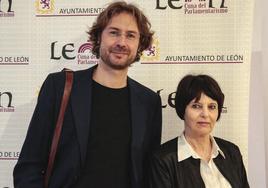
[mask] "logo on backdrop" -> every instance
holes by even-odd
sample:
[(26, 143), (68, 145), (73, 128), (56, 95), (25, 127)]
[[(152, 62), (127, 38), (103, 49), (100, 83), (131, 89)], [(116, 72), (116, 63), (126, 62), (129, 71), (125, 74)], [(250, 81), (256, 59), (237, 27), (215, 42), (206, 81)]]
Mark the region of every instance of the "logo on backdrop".
[(208, 54), (200, 55), (202, 54), (199, 54), (195, 55), (169, 55), (165, 56), (162, 60), (156, 60), (152, 59), (151, 61), (142, 61), (141, 64), (239, 64), (244, 62), (244, 56), (241, 54), (220, 54), (216, 55)]
[(70, 4), (70, 2), (66, 0), (66, 2), (63, 7), (58, 4), (56, 4), (55, 0), (35, 0), (36, 17), (40, 17), (67, 16), (97, 16), (103, 9), (104, 8), (96, 7), (75, 7), (69, 6), (71, 7), (65, 7)]
[(94, 64), (98, 62), (98, 60), (95, 55), (92, 54), (92, 47), (93, 47), (91, 43), (89, 42), (82, 44), (79, 48), (78, 50), (77, 61), (78, 64)]
[(15, 110), (15, 109), (12, 103), (13, 96), (11, 92), (4, 92), (0, 91), (0, 112), (14, 112)]
[(183, 13), (187, 15), (200, 14), (221, 14), (228, 13), (228, 7), (226, 4), (225, 0), (177, 0), (156, 0), (156, 5), (155, 9), (161, 10), (165, 10), (169, 8), (172, 9), (182, 10)]
[[(0, 17), (14, 17), (14, 11), (12, 9), (12, 0), (0, 0)], [(6, 7), (2, 5), (6, 5), (6, 2), (8, 4), (7, 7)]]
[(50, 14), (54, 13), (54, 0), (36, 0), (35, 3), (36, 12), (40, 14)]
[(155, 39), (154, 37), (152, 45), (149, 48), (144, 51), (141, 57), (141, 64), (146, 63), (144, 62), (148, 63), (154, 61), (158, 61), (160, 58), (160, 54), (159, 41), (156, 37)]
[(55, 41), (51, 43), (51, 55), (50, 59), (55, 61), (59, 61), (64, 60), (63, 62), (68, 61), (75, 61), (76, 63), (80, 65), (89, 64), (94, 64), (98, 62), (98, 60), (95, 55), (93, 55), (91, 51), (92, 49), (92, 44), (89, 42), (84, 43), (76, 46), (74, 43), (60, 44), (58, 44), (58, 41)]
[(0, 56), (0, 65), (28, 65), (29, 63), (29, 57), (23, 56)]
[(152, 45), (149, 48), (144, 51), (141, 57), (141, 64), (224, 64), (228, 63), (231, 64), (243, 63), (245, 57), (241, 54), (200, 54), (180, 55), (166, 55), (165, 57), (161, 57), (160, 50), (160, 43), (158, 39), (154, 37)]

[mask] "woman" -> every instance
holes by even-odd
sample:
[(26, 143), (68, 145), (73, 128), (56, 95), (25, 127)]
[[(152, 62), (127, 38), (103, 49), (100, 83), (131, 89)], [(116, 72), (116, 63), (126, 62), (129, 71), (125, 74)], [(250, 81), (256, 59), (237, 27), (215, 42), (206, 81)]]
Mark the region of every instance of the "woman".
[(209, 76), (205, 75), (186, 75), (180, 82), (177, 88), (175, 102), (176, 111), (178, 115), (184, 122), (184, 131), (180, 136), (163, 144), (160, 149), (153, 154), (151, 164), (150, 184), (151, 188), (248, 188), (249, 186), (246, 173), (239, 148), (231, 142), (212, 136), (211, 133), (213, 131), (215, 124), (219, 119), (221, 114), (224, 100), (224, 96), (217, 82)]

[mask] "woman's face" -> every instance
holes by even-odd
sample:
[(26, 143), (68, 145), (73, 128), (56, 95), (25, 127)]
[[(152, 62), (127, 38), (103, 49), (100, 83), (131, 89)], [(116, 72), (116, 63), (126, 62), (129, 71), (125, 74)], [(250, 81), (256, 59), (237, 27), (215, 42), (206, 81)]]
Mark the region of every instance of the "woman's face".
[(185, 130), (185, 134), (191, 136), (208, 136), (212, 131), (215, 125), (218, 115), (218, 106), (217, 101), (214, 100), (209, 97), (203, 93), (202, 93), (199, 101), (194, 101), (197, 99), (193, 99), (186, 107), (184, 117)]

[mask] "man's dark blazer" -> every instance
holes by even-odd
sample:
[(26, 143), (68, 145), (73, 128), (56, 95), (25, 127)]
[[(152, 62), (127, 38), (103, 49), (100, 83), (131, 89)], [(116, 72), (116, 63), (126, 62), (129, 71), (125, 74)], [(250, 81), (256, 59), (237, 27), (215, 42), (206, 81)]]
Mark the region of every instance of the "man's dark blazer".
[[(160, 149), (154, 152), (151, 161), (151, 172), (149, 177), (150, 181), (150, 188), (205, 188), (205, 185), (202, 179), (200, 172), (200, 159), (195, 159), (191, 157), (180, 162), (178, 162), (177, 147), (178, 137), (163, 144)], [(249, 188), (249, 186), (246, 173), (241, 154), (238, 147), (234, 144), (225, 140), (218, 138), (214, 137), (216, 142), (224, 154), (225, 158), (220, 154), (215, 158), (213, 160), (215, 164), (221, 173), (227, 180), (230, 184), (232, 188)]]
[[(51, 188), (63, 188), (72, 187), (78, 178), (85, 163), (90, 123), (91, 121), (91, 96), (92, 74), (95, 66), (89, 69), (74, 72), (74, 81), (69, 103), (66, 110), (59, 145), (56, 156), (55, 163), (49, 186)], [(43, 187), (43, 179), (47, 164), (49, 150), (56, 121), (58, 114), (65, 81), (65, 72), (50, 74), (43, 84), (40, 92), (35, 110), (28, 129), (27, 135), (25, 140), (17, 163), (13, 172), (15, 188), (39, 188)], [(161, 101), (159, 96), (149, 89), (128, 77), (127, 81), (130, 95), (131, 125), (131, 180), (132, 188), (139, 188), (143, 187), (144, 183), (146, 164), (147, 158), (151, 151), (160, 146), (161, 136), (161, 124), (162, 120), (161, 109)]]

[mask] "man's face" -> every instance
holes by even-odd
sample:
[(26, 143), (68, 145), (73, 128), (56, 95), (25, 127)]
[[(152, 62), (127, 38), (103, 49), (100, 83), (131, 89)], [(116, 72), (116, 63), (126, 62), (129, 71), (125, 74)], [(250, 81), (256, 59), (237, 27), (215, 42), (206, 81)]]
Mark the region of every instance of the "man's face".
[(108, 24), (103, 31), (101, 36), (100, 53), (100, 61), (107, 65), (111, 68), (115, 69), (120, 70), (128, 68), (130, 64), (134, 62), (136, 56), (139, 43), (140, 34), (137, 26), (136, 19), (131, 15), (125, 12), (120, 13), (120, 14), (113, 16)]

